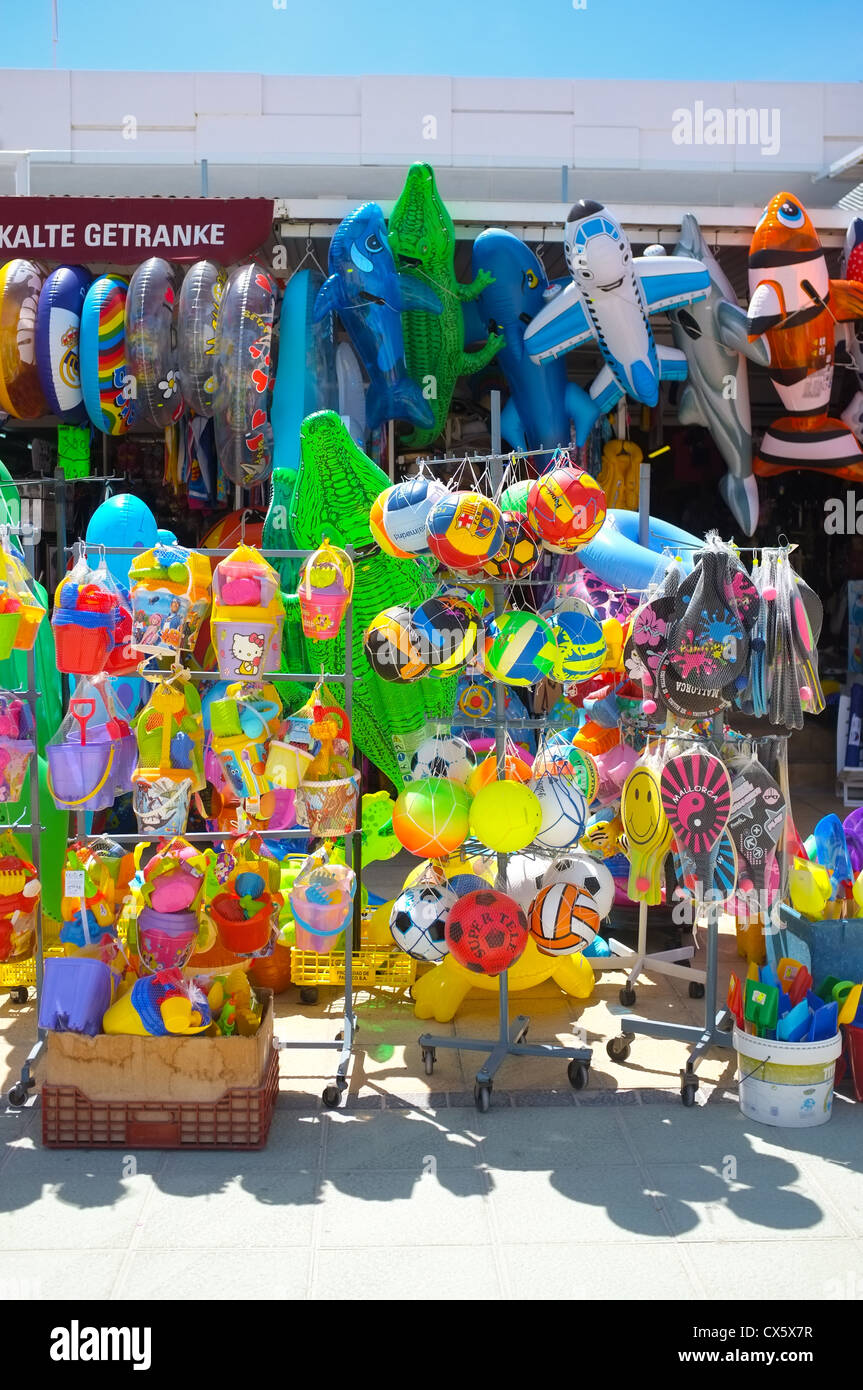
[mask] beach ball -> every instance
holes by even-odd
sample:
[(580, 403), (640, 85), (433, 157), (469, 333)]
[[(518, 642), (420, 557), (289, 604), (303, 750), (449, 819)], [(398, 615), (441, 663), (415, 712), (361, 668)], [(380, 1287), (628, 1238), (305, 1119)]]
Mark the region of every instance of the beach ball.
[[(133, 493), (117, 493), (100, 504), (91, 515), (87, 524), (86, 542), (94, 547), (100, 545), (147, 550), (157, 544), (157, 522), (149, 507)], [(130, 564), (134, 556), (130, 554), (119, 555), (106, 553), (105, 562), (108, 569), (123, 587), (128, 588)], [(91, 564), (97, 564), (97, 551), (87, 553)]]
[(503, 512), (504, 534), (503, 544), (497, 554), (484, 564), (483, 571), (494, 579), (520, 580), (526, 578), (535, 568), (541, 556), (540, 547), (524, 516), (515, 512)]
[(476, 838), (496, 852), (517, 852), (533, 842), (541, 825), (543, 814), (541, 805), (532, 790), (523, 783), (505, 780), (492, 782), (478, 791), (470, 806), (470, 829)]
[(528, 926), (525, 914), (515, 901), (507, 895), (486, 887), (461, 897), (450, 911), (446, 925), (446, 939), (453, 958), (471, 972), (498, 976), (513, 964), (523, 953), (528, 937)]
[(454, 492), (439, 500), (429, 511), (426, 524), (428, 549), (442, 563), (453, 568), (471, 570), (480, 567), (493, 557), (501, 547), (504, 539), (504, 525), (498, 507), (486, 497), (474, 492)]
[(584, 832), (587, 819), (587, 802), (583, 793), (573, 778), (566, 776), (542, 776), (531, 784), (531, 788), (540, 805), (541, 817), (535, 838), (537, 844), (547, 849), (566, 848), (579, 840)]
[(450, 886), (424, 882), (406, 889), (393, 901), (389, 922), (392, 938), (405, 953), (417, 960), (436, 962), (449, 952), (445, 937), (445, 923), (451, 909), (457, 901), (457, 895)]
[(579, 610), (570, 610), (553, 614), (549, 621), (556, 645), (553, 669), (554, 678), (562, 683), (570, 682), (580, 683), (596, 673), (603, 667), (607, 653), (607, 646), (602, 627), (591, 613)]
[(586, 893), (594, 900), (600, 921), (608, 916), (614, 903), (615, 887), (613, 875), (607, 866), (584, 853), (558, 857), (550, 866), (546, 866), (540, 887), (547, 887), (557, 883), (570, 883)]
[(428, 664), (413, 642), (412, 617), (410, 610), (403, 606), (394, 606), (384, 610), (375, 617), (364, 634), (363, 643), (366, 656), (372, 668), (383, 680), (411, 682), (428, 673)]
[(476, 753), (465, 740), (453, 735), (437, 736), (433, 735), (422, 742), (414, 753), (410, 763), (409, 776), (411, 780), (433, 777), (445, 777), (464, 785), (477, 765)]
[(401, 553), (418, 554), (427, 554), (426, 520), (433, 506), (450, 493), (447, 487), (437, 480), (417, 475), (386, 490), (382, 501), (380, 526), (393, 548)]
[(458, 849), (468, 836), (470, 799), (464, 787), (446, 778), (431, 777), (409, 783), (399, 794), (394, 807), (392, 819), (394, 833), (404, 848), (418, 856), (438, 858), (448, 856)]
[[(475, 797), (482, 788), (498, 780), (497, 757), (492, 754), (481, 760), (466, 779), (466, 786), (470, 796)], [(504, 780), (526, 783), (530, 781), (532, 776), (532, 769), (530, 764), (516, 753), (507, 753), (504, 758)]]
[(586, 472), (570, 466), (555, 467), (542, 475), (531, 484), (528, 496), (527, 511), (527, 522), (548, 550), (564, 554), (572, 552), (595, 536), (604, 522), (606, 514), (606, 497), (598, 483)]
[(490, 624), (485, 646), (485, 667), (489, 676), (504, 683), (529, 687), (552, 672), (556, 654), (556, 642), (550, 625), (539, 615), (522, 611), (509, 611), (495, 618)]
[(502, 511), (518, 513), (523, 515), (527, 514), (528, 499), (532, 479), (524, 479), (515, 482), (507, 487), (500, 496), (499, 505)]
[(594, 899), (586, 892), (574, 884), (559, 882), (541, 889), (531, 906), (528, 916), (529, 931), (541, 953), (552, 956), (568, 955), (581, 951), (593, 942), (599, 930), (599, 916)]
[(584, 795), (588, 806), (594, 801), (599, 791), (600, 777), (598, 765), (592, 754), (583, 749), (573, 746), (569, 755), (572, 766), (572, 774), (576, 783)]
[(369, 514), (369, 526), (372, 536), (381, 550), (395, 558), (408, 559), (413, 558), (412, 552), (401, 549), (392, 543), (384, 527), (383, 515), (387, 496), (394, 490), (392, 487), (385, 490), (372, 503)]
[(413, 611), (411, 622), (411, 634), (414, 645), (429, 667), (445, 666), (449, 671), (466, 663), (475, 648), (478, 629), (476, 618), (471, 622), (466, 621), (463, 612), (441, 597), (433, 597), (426, 600)]
[(548, 857), (526, 853), (520, 853), (509, 857), (506, 866), (506, 891), (526, 913), (543, 885), (543, 880), (548, 867)]

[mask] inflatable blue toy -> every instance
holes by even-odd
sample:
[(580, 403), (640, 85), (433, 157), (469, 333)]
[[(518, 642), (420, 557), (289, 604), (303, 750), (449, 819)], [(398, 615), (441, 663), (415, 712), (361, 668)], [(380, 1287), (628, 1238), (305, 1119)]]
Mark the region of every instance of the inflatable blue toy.
[(333, 320), (331, 312), (318, 319), (314, 317), (315, 301), (325, 280), (320, 272), (310, 269), (297, 272), (287, 284), (282, 301), (279, 322), (279, 354), (270, 414), (274, 438), (274, 468), (287, 470), (295, 476), (300, 465), (300, 427), (305, 416), (321, 410), (336, 410), (338, 405)]
[(679, 554), (686, 570), (691, 569), (693, 553), (703, 547), (704, 541), (677, 527), (652, 516), (649, 520), (649, 549), (638, 543), (639, 517), (637, 512), (610, 509), (601, 529), (593, 539), (577, 551), (577, 559), (611, 588), (641, 591), (647, 589), (660, 567), (671, 562), (674, 556), (663, 556), (661, 552), (669, 547)]
[(337, 311), (370, 379), (366, 402), (366, 424), (373, 430), (389, 419), (406, 420), (425, 429), (432, 426), (435, 416), (419, 385), (407, 376), (400, 313), (416, 309), (439, 314), (442, 306), (436, 294), (412, 276), (397, 272), (389, 246), (383, 213), (377, 204), (367, 202), (351, 212), (337, 228), (329, 247), (329, 276), (316, 297), (313, 318), (316, 323), (331, 311)]
[(79, 266), (60, 266), (48, 276), (40, 293), (37, 308), (35, 336), (36, 360), (40, 383), (51, 413), (68, 423), (85, 424), (88, 419), (81, 382), (79, 351), (80, 324), (84, 301), (92, 278), (88, 271)]
[(576, 382), (568, 382), (564, 358), (535, 363), (525, 351), (524, 340), (527, 325), (545, 305), (549, 281), (538, 256), (515, 235), (504, 229), (490, 228), (475, 240), (472, 252), (472, 272), (474, 279), (483, 270), (495, 278), (480, 294), (478, 302), (485, 336), (490, 330), (503, 334), (505, 341), (497, 356), (511, 393), (501, 417), (502, 433), (512, 447), (526, 449), (553, 448), (570, 442), (570, 419), (576, 425), (576, 444), (584, 444), (599, 414), (599, 408)]
[[(118, 494), (109, 498), (98, 507), (89, 520), (85, 540), (91, 546), (117, 546), (147, 550), (155, 545), (159, 534), (156, 521), (148, 506), (139, 498), (132, 494)], [(128, 588), (129, 570), (133, 555), (106, 552), (107, 569), (124, 588)], [(90, 564), (96, 564), (97, 556), (95, 552), (87, 554)]]

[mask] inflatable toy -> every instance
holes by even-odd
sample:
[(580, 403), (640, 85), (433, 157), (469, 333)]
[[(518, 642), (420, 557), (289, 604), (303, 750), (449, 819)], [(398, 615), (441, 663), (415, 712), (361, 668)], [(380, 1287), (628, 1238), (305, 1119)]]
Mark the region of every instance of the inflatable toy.
[(557, 650), (553, 631), (548, 623), (537, 614), (519, 611), (508, 611), (493, 619), (489, 626), (485, 652), (486, 672), (494, 679), (508, 684), (530, 686), (553, 670)]
[(691, 568), (691, 555), (703, 546), (704, 541), (683, 530), (652, 516), (649, 520), (649, 550), (638, 543), (639, 519), (637, 514), (618, 510), (610, 510), (601, 531), (578, 552), (578, 561), (606, 584), (617, 589), (644, 591), (659, 573), (671, 563), (675, 556), (665, 556), (660, 553), (664, 548), (674, 549), (683, 562), (685, 569)]
[(442, 482), (420, 475), (387, 489), (382, 505), (381, 526), (393, 549), (401, 554), (416, 555), (429, 553), (426, 530), (426, 523), (429, 513), (436, 504), (450, 495), (446, 486)]
[(371, 430), (388, 420), (405, 419), (426, 429), (434, 419), (433, 409), (416, 380), (411, 380), (406, 368), (403, 329), (419, 312), (433, 319), (442, 312), (440, 299), (429, 285), (397, 272), (380, 206), (369, 202), (355, 209), (337, 228), (330, 243), (328, 267), (330, 274), (316, 297), (313, 319), (318, 321), (331, 311), (337, 311), (371, 381), (366, 396), (366, 422)]
[(325, 313), (317, 322), (314, 317), (315, 301), (325, 279), (317, 269), (301, 269), (293, 275), (285, 288), (279, 315), (279, 347), (271, 410), (274, 439), (273, 446), (274, 466), (296, 474), (300, 460), (300, 429), (303, 419), (318, 410), (333, 410), (339, 407), (334, 324), (332, 313)]
[[(353, 735), (358, 748), (400, 788), (410, 755), (424, 736), (428, 723), (443, 719), (450, 725), (457, 683), (455, 677), (409, 684), (382, 681), (370, 668), (363, 646), (364, 631), (387, 604), (406, 607), (409, 613), (432, 592), (434, 585), (419, 565), (403, 563), (374, 548), (368, 517), (374, 500), (387, 485), (386, 475), (354, 444), (340, 418), (331, 412), (321, 412), (306, 419), (301, 430), (301, 468), (296, 480), (279, 469), (272, 479), (272, 499), (264, 531), (265, 545), (279, 548), (288, 525), (299, 548), (315, 549), (325, 533), (335, 545), (352, 546), (357, 555), (352, 609)], [(297, 601), (288, 600), (283, 648), (284, 670), (345, 670), (345, 627), (332, 642), (307, 643), (302, 634)], [(308, 691), (285, 682), (280, 688), (284, 698), (301, 703)], [(342, 701), (341, 687), (333, 681), (331, 692)]]
[(479, 569), (501, 549), (504, 541), (504, 526), (500, 512), (496, 505), (487, 498), (476, 492), (453, 492), (438, 500), (428, 512), (426, 522), (427, 543), (430, 551), (442, 564), (457, 569)]
[(483, 571), (495, 579), (507, 579), (517, 581), (527, 578), (535, 568), (541, 556), (540, 548), (534, 534), (525, 517), (520, 512), (501, 512), (504, 529), (503, 543), (495, 556), (484, 563)]
[(137, 267), (129, 282), (125, 310), (126, 351), (130, 374), (134, 381), (138, 416), (159, 429), (177, 421), (184, 410), (184, 401), (179, 386), (175, 320), (177, 297), (177, 272), (168, 262), (153, 256)]
[(547, 849), (563, 849), (579, 841), (585, 830), (587, 819), (587, 800), (573, 776), (561, 775), (543, 775), (531, 784), (540, 808), (540, 821), (535, 834), (536, 844)]
[(531, 484), (527, 502), (527, 522), (546, 548), (557, 554), (571, 553), (590, 540), (600, 531), (606, 516), (606, 499), (597, 482), (584, 470), (559, 465), (550, 468)]
[(365, 385), (359, 360), (351, 344), (343, 340), (336, 348), (336, 374), (338, 386), (338, 413), (348, 421), (348, 427), (352, 438), (362, 449), (365, 445), (367, 435)]
[(38, 304), (43, 286), (43, 273), (35, 263), (25, 259), (15, 259), (0, 267), (0, 409), (17, 419), (35, 419), (47, 413), (48, 408), (41, 384), (37, 363), (36, 331)]
[[(389, 246), (397, 266), (426, 294), (430, 286), (438, 293), (443, 310), (438, 314), (427, 310), (402, 317), (407, 371), (419, 388), (434, 383), (435, 392), (429, 402), (433, 420), (420, 423), (404, 440), (406, 447), (421, 447), (436, 439), (445, 426), (457, 378), (484, 369), (503, 345), (502, 335), (492, 332), (481, 349), (468, 353), (464, 348), (463, 302), (475, 300), (490, 281), (490, 276), (481, 271), (469, 286), (457, 281), (454, 268), (455, 234), (452, 220), (436, 188), (434, 173), (429, 164), (417, 163), (409, 168), (404, 187), (389, 218)], [(374, 424), (369, 410), (369, 425)]]
[(752, 535), (758, 525), (759, 507), (757, 485), (752, 474), (751, 416), (746, 358), (765, 366), (769, 357), (764, 341), (749, 342), (745, 310), (740, 308), (733, 288), (706, 243), (694, 214), (688, 213), (682, 217), (680, 236), (673, 255), (701, 261), (709, 273), (710, 286), (707, 298), (670, 313), (673, 343), (685, 355), (689, 376), (678, 401), (678, 417), (682, 425), (701, 425), (709, 430), (725, 462), (727, 471), (720, 484), (720, 494), (745, 535)]
[(39, 296), (36, 320), (36, 360), (40, 381), (49, 411), (67, 423), (83, 425), (88, 419), (83, 399), (79, 355), (80, 322), (85, 297), (91, 281), (89, 272), (79, 266), (61, 266), (49, 274)]
[(584, 444), (600, 411), (583, 388), (568, 380), (564, 361), (550, 360), (538, 365), (527, 354), (524, 345), (526, 326), (545, 306), (549, 282), (543, 266), (536, 254), (511, 232), (495, 227), (483, 231), (473, 244), (471, 266), (475, 281), (482, 274), (490, 278), (479, 294), (478, 302), (483, 322), (505, 339), (496, 359), (509, 385), (510, 395), (501, 415), (502, 434), (513, 448), (546, 449), (569, 443), (571, 421), (575, 424), (576, 444)]
[(407, 888), (393, 901), (389, 922), (392, 938), (401, 949), (414, 959), (436, 963), (449, 952), (445, 936), (445, 922), (450, 911), (457, 901), (457, 894), (451, 887), (431, 882), (421, 882), (415, 886)]
[(528, 925), (524, 912), (511, 897), (494, 889), (484, 888), (461, 896), (450, 911), (446, 921), (446, 940), (453, 957), (470, 972), (496, 976), (506, 970), (521, 956), (527, 943)]
[[(106, 549), (110, 546), (148, 550), (157, 544), (158, 529), (155, 518), (146, 503), (132, 493), (119, 493), (109, 498), (94, 511), (87, 525), (86, 540), (89, 545), (106, 547), (105, 562), (108, 569), (122, 587), (128, 588), (129, 568), (134, 557), (130, 554), (115, 554)], [(88, 554), (89, 563), (95, 564), (97, 556)]]
[(273, 325), (278, 297), (278, 287), (271, 275), (257, 263), (238, 267), (230, 276), (222, 297), (218, 323), (218, 343), (215, 365), (213, 399), (216, 444), (220, 464), (230, 480), (244, 488), (266, 480), (272, 471), (273, 430), (270, 420), (270, 400), (272, 388), (271, 346)]
[(133, 386), (130, 377), (125, 341), (125, 310), (128, 282), (119, 275), (103, 275), (94, 281), (87, 292), (82, 309), (79, 342), (80, 373), (84, 401), (91, 424), (104, 433), (111, 435), (122, 435), (130, 429), (136, 417), (136, 406)]
[(556, 882), (541, 889), (531, 905), (528, 916), (530, 934), (541, 953), (553, 956), (563, 956), (577, 953), (591, 945), (598, 931), (600, 919), (595, 900), (587, 891), (570, 882)]
[(788, 414), (773, 422), (764, 435), (753, 467), (757, 475), (772, 476), (787, 471), (812, 469), (854, 481), (863, 480), (863, 450), (848, 425), (829, 415), (837, 323), (863, 318), (863, 281), (831, 279), (820, 239), (802, 204), (791, 193), (779, 192), (768, 204), (754, 232), (749, 255), (749, 281), (748, 332), (752, 340), (764, 334), (770, 354), (769, 375)]
[[(466, 996), (474, 989), (498, 993), (500, 977), (481, 974), (468, 970), (449, 953), (438, 967), (417, 979), (413, 987), (415, 1017), (419, 1019), (433, 1019), (439, 1023), (446, 1023), (452, 1020)], [(510, 993), (527, 990), (550, 979), (564, 992), (574, 998), (587, 999), (593, 991), (595, 978), (589, 962), (582, 953), (561, 957), (554, 957), (541, 954), (532, 938), (528, 937), (524, 951), (508, 972), (508, 988)]]
[[(492, 754), (484, 758), (469, 775), (466, 784), (469, 794), (474, 797), (481, 789), (498, 778), (497, 758)], [(532, 774), (531, 765), (519, 753), (511, 752), (504, 756), (504, 777), (506, 781), (529, 782)], [(481, 740), (474, 740), (474, 747), (477, 752), (482, 751)]]
[(463, 786), (445, 778), (431, 777), (410, 782), (399, 794), (393, 812), (393, 830), (403, 847), (417, 856), (437, 858), (452, 855), (468, 836), (470, 799)]
[(470, 806), (470, 828), (473, 835), (490, 849), (499, 853), (514, 853), (525, 849), (536, 838), (542, 819), (542, 809), (537, 797), (525, 783), (508, 780), (492, 781), (478, 790)]
[(181, 394), (187, 405), (197, 414), (210, 418), (213, 413), (213, 377), (218, 339), (217, 327), (219, 311), (228, 277), (225, 269), (210, 261), (200, 260), (187, 269), (180, 288), (177, 321), (177, 368)]
[(428, 673), (429, 663), (414, 638), (411, 612), (405, 606), (394, 606), (384, 610), (374, 618), (364, 634), (364, 652), (369, 665), (378, 677), (389, 682), (413, 682)]
[(626, 394), (648, 406), (657, 404), (661, 380), (685, 380), (686, 360), (678, 349), (656, 346), (648, 316), (687, 305), (706, 297), (709, 290), (709, 273), (699, 261), (689, 258), (633, 257), (628, 240), (619, 223), (601, 203), (582, 199), (571, 208), (565, 225), (564, 250), (572, 281), (558, 292), (534, 318), (525, 332), (525, 348), (535, 362), (553, 358), (589, 342), (598, 348), (606, 362), (590, 388), (590, 396), (601, 412), (608, 411)]

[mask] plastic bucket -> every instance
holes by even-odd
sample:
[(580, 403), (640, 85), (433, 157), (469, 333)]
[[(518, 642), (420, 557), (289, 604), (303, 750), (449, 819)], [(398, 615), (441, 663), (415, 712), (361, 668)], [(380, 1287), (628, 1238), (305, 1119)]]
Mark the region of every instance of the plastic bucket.
[(161, 970), (184, 967), (193, 953), (198, 934), (198, 921), (196, 912), (161, 913), (151, 908), (143, 907), (137, 921), (137, 946), (138, 954), (145, 969), (154, 973)]
[(16, 638), (20, 627), (21, 615), (20, 610), (12, 613), (0, 614), (0, 659), (5, 659), (9, 657), (15, 645)]
[(307, 599), (301, 588), (299, 596), (299, 603), (303, 631), (305, 638), (313, 640), (327, 640), (337, 636), (350, 601), (350, 595), (346, 594), (328, 597), (317, 595), (312, 599)]
[(57, 666), (58, 671), (72, 674), (95, 675), (103, 670), (111, 642), (112, 618), (110, 614), (55, 610), (53, 621)]
[(260, 617), (247, 621), (228, 619), (213, 620), (211, 624), (212, 638), (221, 678), (232, 681), (240, 679), (255, 680), (273, 668), (274, 643), (276, 624)]
[(0, 786), (4, 787), (7, 793), (2, 799), (8, 802), (18, 801), (23, 791), (25, 777), (35, 746), (31, 740), (23, 739), (9, 739), (0, 737)]
[(826, 1123), (831, 1114), (836, 1063), (842, 1051), (843, 1043), (840, 1032), (830, 1039), (814, 1042), (785, 1042), (749, 1035), (735, 1027), (733, 1034), (740, 1074), (738, 1092), (741, 1111), (749, 1118), (768, 1125), (793, 1128), (812, 1127)]
[(237, 920), (225, 915), (222, 909), (227, 903), (237, 901), (228, 895), (219, 894), (210, 902), (209, 914), (217, 926), (222, 945), (227, 949), (239, 955), (250, 955), (262, 950), (269, 940), (274, 914), (274, 903), (266, 902), (253, 917), (245, 920)]
[(143, 773), (139, 770), (135, 775), (133, 786), (133, 805), (140, 833), (154, 835), (169, 835), (182, 834), (186, 827), (191, 799), (192, 779), (190, 773), (165, 770)]
[(359, 788), (359, 773), (355, 771), (350, 777), (331, 781), (306, 783), (298, 787), (296, 794), (296, 805), (298, 822), (306, 826), (312, 836), (323, 838), (334, 838), (350, 833), (355, 829)]
[(298, 788), (305, 772), (314, 759), (310, 752), (295, 745), (274, 740), (270, 744), (265, 770), (265, 779), (269, 787), (274, 790), (282, 789), (293, 790)]
[(333, 932), (327, 933), (313, 932), (299, 922), (295, 920), (295, 945), (298, 950), (315, 952), (319, 954), (325, 954), (337, 949), (345, 930), (344, 925)]
[(41, 622), (46, 615), (44, 609), (37, 605), (23, 605), (20, 611), (20, 624), (14, 639), (14, 650), (28, 651), (33, 649)]
[(70, 741), (46, 746), (48, 765), (48, 788), (58, 809), (82, 808), (86, 806), (88, 810), (104, 809), (114, 801), (113, 765), (115, 754), (113, 746), (109, 743), (89, 742), (85, 745)]

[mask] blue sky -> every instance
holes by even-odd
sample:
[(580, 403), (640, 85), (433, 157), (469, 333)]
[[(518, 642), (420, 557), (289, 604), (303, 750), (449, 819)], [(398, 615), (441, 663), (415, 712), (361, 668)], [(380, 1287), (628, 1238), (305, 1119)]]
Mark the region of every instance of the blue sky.
[[(124, 0), (108, 5), (89, 0), (57, 0), (60, 15), (57, 67), (195, 71), (208, 70), (309, 74), (434, 73), (449, 75), (859, 81), (863, 70), (853, 6), (834, 0), (574, 0), (523, 0), (144, 0), (135, 6)], [(0, 67), (52, 67), (51, 0), (0, 0)]]

